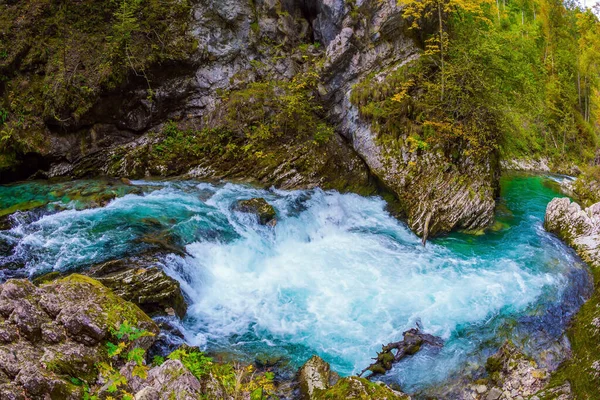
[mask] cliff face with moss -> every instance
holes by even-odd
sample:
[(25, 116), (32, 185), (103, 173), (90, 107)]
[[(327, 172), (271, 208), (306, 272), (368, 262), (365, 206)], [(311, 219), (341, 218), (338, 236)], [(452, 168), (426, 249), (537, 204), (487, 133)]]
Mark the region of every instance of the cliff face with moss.
[[(69, 4), (41, 1), (7, 3), (0, 21), (2, 140), (0, 171), (1, 181), (38, 177), (108, 175), (126, 177), (186, 175), (203, 179), (239, 179), (286, 188), (318, 186), (368, 194), (382, 191), (393, 194), (414, 232), (424, 236), (456, 229), (476, 230), (487, 226), (492, 220), (497, 184), (497, 157), (494, 150), (477, 152), (472, 142), (458, 138), (425, 145), (407, 121), (383, 118), (372, 112), (382, 94), (402, 87), (398, 72), (419, 61), (419, 51), (396, 0), (350, 2), (341, 0), (287, 1), (139, 1), (105, 2), (90, 0)], [(444, 126), (427, 128), (443, 133)]]

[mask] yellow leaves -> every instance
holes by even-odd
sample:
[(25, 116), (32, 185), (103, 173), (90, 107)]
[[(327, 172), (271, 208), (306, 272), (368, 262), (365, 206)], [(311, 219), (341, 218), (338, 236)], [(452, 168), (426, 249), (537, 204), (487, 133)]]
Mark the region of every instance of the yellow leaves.
[(422, 140), (419, 136), (415, 135), (412, 135), (408, 137), (406, 141), (409, 147), (409, 151), (412, 153), (418, 150), (424, 150), (428, 148), (429, 146), (427, 142)]
[(405, 18), (412, 20), (410, 29), (417, 29), (421, 27), (420, 25), (422, 21), (433, 17), (437, 18), (440, 11), (444, 14), (452, 14), (457, 13), (468, 14), (475, 19), (482, 21), (486, 23), (491, 23), (491, 19), (486, 14), (486, 9), (495, 4), (493, 0), (398, 0), (398, 5), (403, 6), (403, 14)]
[(138, 377), (145, 380), (147, 377), (148, 367), (145, 365), (137, 365), (133, 368), (132, 372), (132, 376), (137, 377)]
[(410, 79), (405, 82), (401, 84), (400, 91), (394, 95), (391, 99), (394, 102), (402, 103), (403, 102), (408, 98), (411, 96), (407, 93), (414, 84), (414, 79)]

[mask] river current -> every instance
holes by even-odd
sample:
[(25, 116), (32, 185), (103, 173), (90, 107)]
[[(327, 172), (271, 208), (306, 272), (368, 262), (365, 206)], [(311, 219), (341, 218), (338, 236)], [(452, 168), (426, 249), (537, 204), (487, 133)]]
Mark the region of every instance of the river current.
[[(565, 326), (591, 288), (585, 267), (564, 244), (543, 230), (544, 207), (557, 194), (553, 177), (513, 176), (503, 178), (495, 228), (480, 236), (455, 233), (429, 242), (425, 248), (405, 224), (390, 216), (382, 199), (320, 190), (297, 191), (261, 190), (243, 184), (214, 184), (191, 181), (133, 181), (133, 185), (102, 181), (81, 181), (60, 183), (30, 182), (0, 187), (0, 218), (15, 211), (0, 227), (0, 281), (13, 277), (32, 276), (55, 270), (78, 270), (103, 261), (142, 253), (167, 242), (183, 252), (170, 252), (163, 246), (165, 272), (179, 281), (191, 307), (180, 328), (186, 341), (214, 353), (233, 353), (248, 360), (281, 358), (295, 368), (317, 353), (343, 375), (354, 374), (367, 366), (383, 344), (401, 339), (402, 332), (417, 325), (446, 340), (442, 349), (426, 349), (396, 365), (384, 380), (399, 383), (406, 392), (418, 391), (462, 373), (478, 370), (487, 357), (507, 340), (523, 345), (528, 353), (547, 366), (560, 362)], [(234, 211), (233, 206), (238, 200), (262, 196), (277, 209), (278, 223), (274, 228), (259, 225), (255, 216)], [(93, 201), (104, 206), (90, 208)]]

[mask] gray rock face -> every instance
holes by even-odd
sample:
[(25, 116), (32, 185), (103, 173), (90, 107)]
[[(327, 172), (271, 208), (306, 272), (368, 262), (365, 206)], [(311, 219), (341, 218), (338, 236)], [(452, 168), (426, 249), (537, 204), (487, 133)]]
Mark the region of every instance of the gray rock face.
[(303, 399), (309, 399), (314, 398), (315, 390), (325, 390), (330, 386), (330, 382), (332, 375), (329, 364), (317, 356), (314, 356), (307, 361), (299, 371), (298, 378), (300, 386), (301, 395)]
[[(305, 68), (302, 61), (304, 56), (299, 45), (319, 41), (326, 60), (320, 71), (319, 91), (329, 120), (337, 129), (336, 135), (318, 156), (299, 146), (284, 146), (276, 150), (283, 155), (272, 167), (259, 169), (246, 165), (241, 170), (235, 166), (224, 167), (211, 158), (199, 159), (189, 175), (201, 179), (244, 178), (284, 188), (311, 187), (324, 184), (323, 175), (356, 176), (356, 186), (364, 186), (369, 174), (375, 175), (379, 182), (398, 197), (413, 231), (424, 237), (456, 229), (477, 230), (492, 223), (498, 169), (494, 159), (477, 163), (465, 156), (450, 169), (447, 161), (432, 150), (418, 157), (410, 152), (403, 140), (392, 146), (381, 144), (369, 123), (360, 116), (357, 107), (350, 103), (351, 87), (375, 72), (378, 79), (384, 79), (389, 72), (418, 57), (417, 49), (403, 31), (405, 23), (396, 0), (359, 0), (355, 2), (340, 0), (262, 0), (251, 3), (244, 0), (200, 0), (193, 5), (192, 32), (198, 43), (198, 50), (191, 55), (187, 65), (155, 83), (156, 102), (149, 104), (145, 102), (145, 90), (130, 90), (126, 100), (97, 106), (85, 121), (92, 128), (85, 140), (72, 134), (56, 137), (52, 142), (54, 158), (64, 162), (52, 166), (50, 176), (68, 174), (79, 176), (101, 172), (125, 176), (174, 174), (167, 166), (147, 166), (140, 160), (148, 145), (157, 139), (143, 132), (157, 130), (168, 119), (198, 121), (210, 127), (209, 115), (219, 109), (223, 93), (253, 81), (290, 79)], [(116, 150), (137, 156), (128, 157), (114, 170), (108, 161), (122, 156)], [(300, 166), (317, 163), (318, 167), (305, 171)]]
[[(121, 299), (96, 281), (79, 275), (73, 276), (38, 287), (26, 280), (10, 280), (0, 286), (0, 399), (81, 399), (83, 395), (82, 388), (73, 384), (68, 377), (77, 377), (93, 381), (96, 377), (95, 365), (107, 359), (104, 342), (110, 338), (115, 323), (121, 323), (128, 318), (130, 323), (154, 334), (158, 333), (158, 328), (139, 308)], [(137, 339), (136, 346), (146, 349), (154, 342), (150, 336)]]
[(571, 201), (567, 198), (555, 198), (548, 204), (545, 219), (545, 229), (555, 234), (576, 250), (580, 257), (592, 267), (600, 267), (600, 203), (597, 203), (583, 210), (580, 205)]
[(393, 146), (384, 145), (378, 139), (369, 122), (360, 117), (357, 107), (350, 102), (352, 87), (370, 74), (377, 73), (376, 80), (383, 80), (387, 74), (418, 57), (417, 50), (409, 39), (403, 34), (404, 22), (399, 4), (393, 0), (375, 2), (357, 2), (362, 20), (355, 21), (351, 13), (345, 14), (341, 20), (332, 20), (330, 24), (343, 26), (337, 37), (328, 44), (325, 83), (332, 118), (339, 127), (342, 134), (349, 139), (355, 149), (368, 165), (371, 172), (398, 197), (408, 218), (409, 225), (414, 232), (423, 237), (456, 229), (475, 230), (483, 228), (492, 223), (497, 189), (497, 167), (494, 159), (484, 163), (476, 163), (465, 156), (454, 169), (448, 169), (447, 161), (433, 150), (422, 155), (411, 153), (405, 143), (399, 142)]

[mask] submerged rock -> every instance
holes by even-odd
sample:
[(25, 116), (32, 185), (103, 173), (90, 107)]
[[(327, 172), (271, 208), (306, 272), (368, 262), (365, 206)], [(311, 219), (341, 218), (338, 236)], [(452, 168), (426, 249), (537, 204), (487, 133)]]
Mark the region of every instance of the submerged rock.
[(158, 330), (154, 322), (132, 303), (124, 301), (98, 282), (90, 278), (77, 274), (37, 287), (26, 280), (10, 280), (0, 286), (0, 398), (57, 399), (83, 399), (83, 388), (73, 383), (71, 377), (95, 381), (98, 363), (109, 361), (104, 345), (106, 341), (114, 339), (115, 330), (125, 322), (150, 333), (150, 335), (139, 337), (134, 342), (135, 347), (146, 349), (151, 345)]
[(124, 299), (133, 302), (149, 315), (153, 316), (162, 315), (176, 315), (180, 318), (185, 317), (187, 306), (178, 281), (168, 276), (159, 266), (159, 259), (150, 254), (141, 256), (110, 261), (93, 267), (85, 273), (99, 281)]
[(235, 207), (235, 210), (240, 212), (253, 214), (257, 216), (260, 224), (269, 226), (273, 227), (277, 224), (276, 213), (274, 207), (267, 202), (264, 198), (255, 198), (247, 200), (242, 200), (238, 201)]

